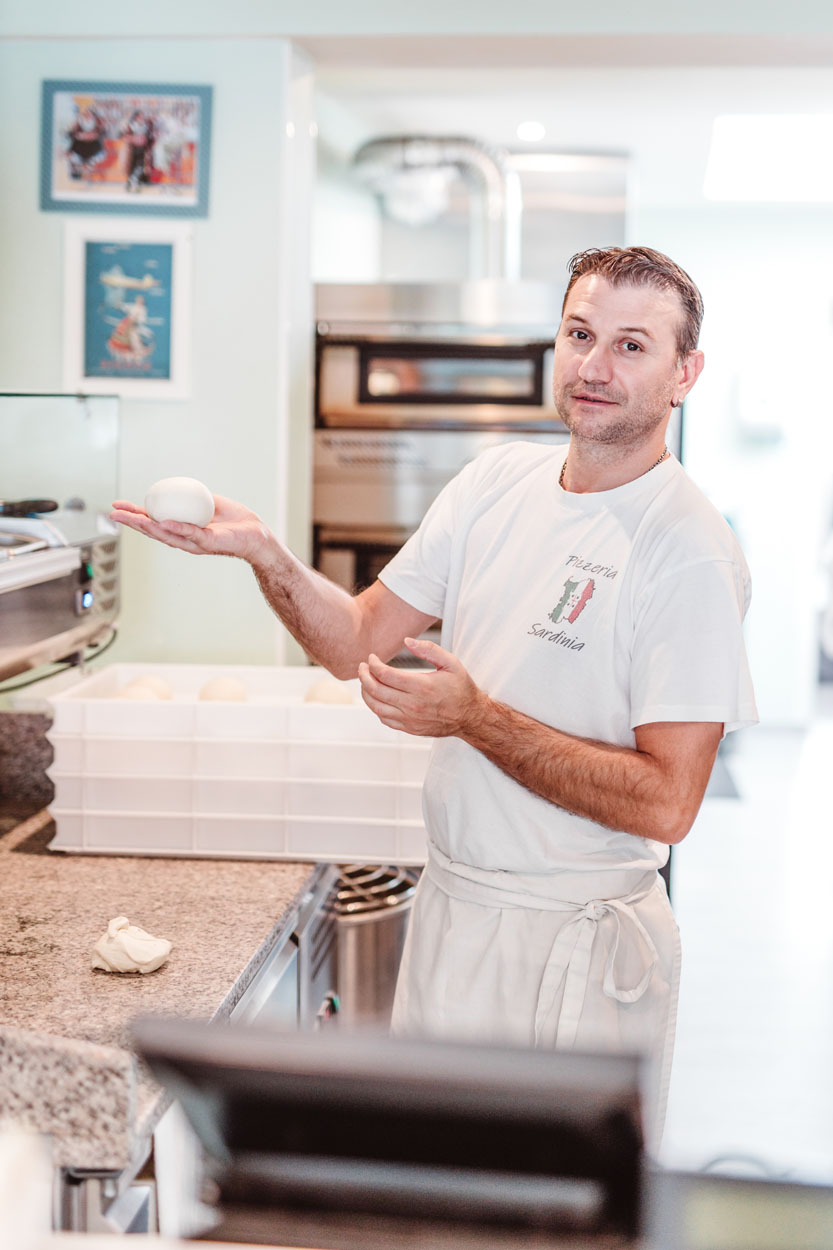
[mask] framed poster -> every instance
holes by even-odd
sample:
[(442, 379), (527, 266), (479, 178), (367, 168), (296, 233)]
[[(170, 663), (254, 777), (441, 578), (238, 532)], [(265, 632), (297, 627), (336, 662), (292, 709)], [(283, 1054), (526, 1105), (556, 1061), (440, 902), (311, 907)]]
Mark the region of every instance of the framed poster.
[(64, 386), (67, 391), (151, 398), (187, 399), (189, 391), (191, 255), (191, 227), (189, 223), (97, 220), (68, 221), (65, 236), (64, 360)]
[(40, 208), (47, 211), (116, 212), (146, 215), (207, 216), (208, 204), (212, 87), (206, 86), (49, 80), (42, 83)]

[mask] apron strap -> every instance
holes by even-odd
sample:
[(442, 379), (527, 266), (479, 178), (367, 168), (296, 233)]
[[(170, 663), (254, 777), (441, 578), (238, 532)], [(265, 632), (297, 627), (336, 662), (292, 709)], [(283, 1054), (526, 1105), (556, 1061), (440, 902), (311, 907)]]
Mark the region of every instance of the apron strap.
[[(607, 913), (615, 920), (615, 938), (608, 952), (604, 970), (603, 989), (605, 995), (623, 1003), (634, 1003), (644, 994), (659, 960), (654, 942), (630, 905), (621, 899), (592, 900), (578, 911), (577, 915), (560, 929), (549, 955), (540, 987), (535, 1022), (535, 1043), (538, 1047), (552, 1031), (555, 997), (559, 986), (564, 983), (561, 1010), (555, 1023), (555, 1046), (561, 1048), (570, 1048), (574, 1045), (583, 1008), (589, 974), (592, 949), (599, 921)], [(615, 981), (615, 963), (623, 928), (632, 930), (633, 936), (640, 940), (647, 955), (641, 980), (631, 988), (620, 988)]]

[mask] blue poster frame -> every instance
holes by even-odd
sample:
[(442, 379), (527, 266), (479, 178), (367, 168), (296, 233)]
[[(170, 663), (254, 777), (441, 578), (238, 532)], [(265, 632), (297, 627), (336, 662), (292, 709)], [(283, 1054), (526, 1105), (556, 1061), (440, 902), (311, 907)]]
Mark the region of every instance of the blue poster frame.
[[(171, 380), (174, 242), (145, 240), (128, 242), (87, 240), (84, 245), (84, 301), (83, 370), (85, 378)], [(135, 310), (140, 301), (142, 316), (138, 316)], [(116, 352), (113, 343), (118, 343), (120, 351)]]
[[(209, 198), (213, 89), (208, 85), (80, 80), (44, 80), (42, 86), (40, 173), (40, 207), (42, 211), (97, 213), (114, 213), (133, 216), (194, 218), (208, 216)], [(56, 109), (66, 106), (66, 95), (81, 98), (110, 98), (109, 103), (118, 107), (122, 96), (125, 115), (138, 101), (157, 102), (167, 100), (188, 106), (197, 105), (198, 122), (193, 142), (196, 158), (196, 175), (192, 189), (183, 194), (180, 186), (145, 186), (151, 179), (138, 178), (131, 194), (129, 186), (116, 190), (108, 183), (98, 182), (91, 176), (86, 180), (78, 173), (79, 185), (67, 187), (63, 167), (66, 152), (58, 153)]]

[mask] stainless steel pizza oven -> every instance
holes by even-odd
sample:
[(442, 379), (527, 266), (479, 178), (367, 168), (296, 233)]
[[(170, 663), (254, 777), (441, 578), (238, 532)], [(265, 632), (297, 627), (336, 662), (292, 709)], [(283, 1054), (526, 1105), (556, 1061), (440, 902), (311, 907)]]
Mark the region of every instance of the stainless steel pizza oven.
[(320, 285), (316, 293), (316, 362), (313, 509), (314, 562), (317, 568), (350, 590), (367, 585), (415, 529), (438, 492), (470, 459), (489, 446), (518, 439), (560, 443), (569, 437), (553, 406), (551, 388), (553, 340), (560, 318), (563, 289), (542, 283), (482, 281), (441, 285)]

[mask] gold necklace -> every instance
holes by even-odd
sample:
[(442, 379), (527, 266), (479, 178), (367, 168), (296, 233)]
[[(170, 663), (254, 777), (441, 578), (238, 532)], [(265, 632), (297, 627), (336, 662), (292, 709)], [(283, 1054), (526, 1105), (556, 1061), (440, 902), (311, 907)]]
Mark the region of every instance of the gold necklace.
[[(652, 465), (639, 476), (643, 476), (659, 465), (666, 457), (669, 454), (667, 446), (665, 446), (662, 453)], [(568, 457), (566, 455), (560, 472), (559, 481), (559, 485), (564, 489), (564, 479)]]

